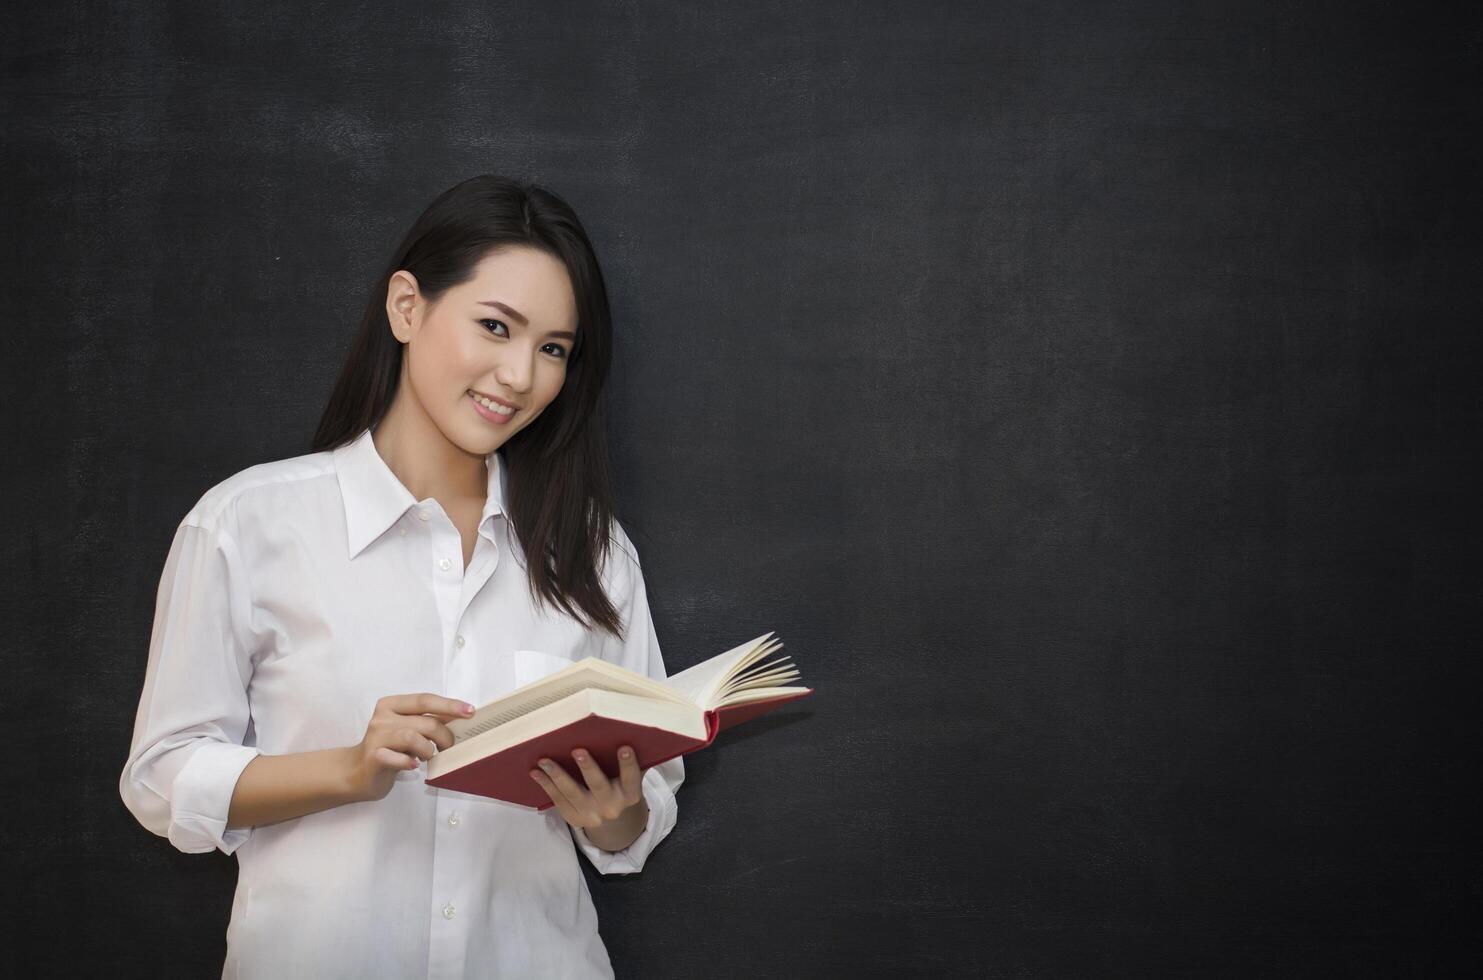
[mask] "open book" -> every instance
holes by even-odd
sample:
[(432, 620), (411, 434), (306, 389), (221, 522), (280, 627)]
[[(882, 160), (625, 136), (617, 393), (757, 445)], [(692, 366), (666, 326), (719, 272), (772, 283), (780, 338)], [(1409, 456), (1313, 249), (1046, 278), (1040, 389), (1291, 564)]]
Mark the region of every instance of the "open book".
[(814, 692), (811, 687), (779, 686), (800, 676), (786, 656), (768, 663), (761, 662), (783, 644), (770, 632), (660, 681), (589, 656), (478, 708), (471, 717), (447, 722), (456, 742), (428, 759), (425, 782), (432, 786), (480, 795), (544, 811), (555, 804), (529, 774), (543, 756), (562, 766), (581, 787), (587, 783), (569, 752), (583, 747), (609, 778), (619, 777), (618, 747), (631, 744), (643, 769), (709, 745), (722, 730)]

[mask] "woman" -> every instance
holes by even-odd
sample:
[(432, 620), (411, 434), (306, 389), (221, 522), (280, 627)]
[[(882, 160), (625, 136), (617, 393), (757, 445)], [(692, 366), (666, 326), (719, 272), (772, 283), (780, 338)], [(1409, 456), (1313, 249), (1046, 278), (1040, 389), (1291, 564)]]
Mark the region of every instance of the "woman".
[(666, 676), (635, 548), (612, 513), (600, 396), (610, 362), (611, 326), (604, 282), (589, 240), (572, 209), (546, 190), (486, 175), (445, 191), (419, 218), (374, 286), (361, 326), (308, 455), (248, 467), (207, 491), (180, 523), (164, 566), (132, 746), (119, 783), (124, 803), (144, 826), (184, 851), (236, 853), (240, 873), (228, 930), (224, 977), (612, 977), (577, 849), (603, 874), (635, 873), (675, 824), (683, 766), (679, 756), (644, 770), (631, 751), (610, 778), (581, 751), (530, 774), (555, 804), (541, 813), (424, 784), (421, 763), (453, 743), (447, 720), (585, 656), (598, 656), (658, 679)]

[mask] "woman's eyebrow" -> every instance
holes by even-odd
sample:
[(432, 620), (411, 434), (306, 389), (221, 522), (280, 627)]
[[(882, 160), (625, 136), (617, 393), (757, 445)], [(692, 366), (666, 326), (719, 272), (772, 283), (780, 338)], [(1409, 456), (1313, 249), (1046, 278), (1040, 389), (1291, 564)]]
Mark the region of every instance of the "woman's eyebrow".
[(523, 326), (529, 326), (528, 319), (518, 311), (501, 302), (492, 300), (490, 301), (480, 301), (478, 305), (484, 305), (494, 307), (504, 312)]
[[(503, 303), (495, 300), (490, 301), (479, 301), (479, 305), (491, 306), (500, 310), (508, 315), (523, 327), (529, 327), (529, 320), (518, 311)], [(554, 331), (547, 334), (547, 336), (565, 338), (575, 341), (576, 334), (571, 331)]]

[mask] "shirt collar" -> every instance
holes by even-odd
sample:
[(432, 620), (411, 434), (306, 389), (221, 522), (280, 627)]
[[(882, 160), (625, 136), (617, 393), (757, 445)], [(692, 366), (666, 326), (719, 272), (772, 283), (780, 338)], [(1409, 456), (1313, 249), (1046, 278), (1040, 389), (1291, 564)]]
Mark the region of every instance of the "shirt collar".
[[(349, 559), (353, 559), (419, 502), (388, 467), (374, 445), (371, 428), (366, 428), (356, 439), (333, 450), (332, 455), (344, 505)], [(503, 459), (494, 451), (485, 456), (487, 477), (486, 499), (479, 525), (481, 529), (496, 516), (506, 515), (505, 507), (507, 474)]]

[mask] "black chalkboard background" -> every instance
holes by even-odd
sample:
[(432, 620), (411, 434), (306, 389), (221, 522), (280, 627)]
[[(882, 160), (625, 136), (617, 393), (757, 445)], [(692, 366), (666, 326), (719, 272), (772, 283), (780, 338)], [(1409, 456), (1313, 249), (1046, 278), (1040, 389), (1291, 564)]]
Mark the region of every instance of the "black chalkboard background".
[(117, 794), (147, 649), (154, 592), (173, 526), (204, 490), (242, 467), (305, 452), (374, 271), (420, 208), (451, 183), (484, 171), (538, 180), (572, 200), (597, 244), (614, 301), (618, 350), (609, 403), (621, 516), (641, 551), (670, 671), (773, 628), (818, 693), (692, 756), (675, 829), (638, 877), (588, 879), (621, 977), (976, 976), (1433, 976), (1479, 962), (1477, 845), (1451, 828), (1477, 775), (1479, 323), (1480, 27), (1462, 5), (1224, 3), (244, 4), (81, 4), (16, 4), (3, 40), (5, 254), (4, 497), (5, 965), (32, 975), (208, 977), (220, 971), (236, 861), (178, 852), (134, 823)]

